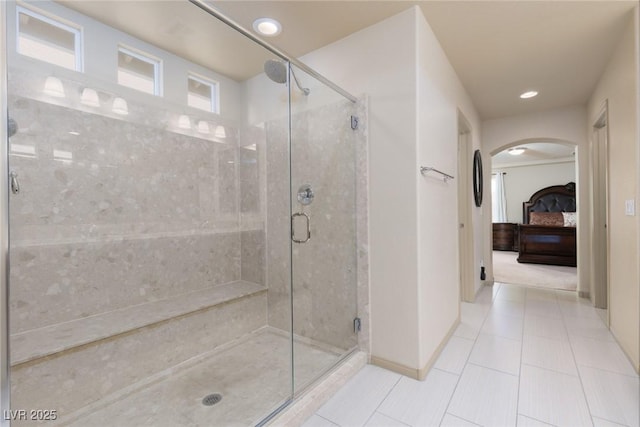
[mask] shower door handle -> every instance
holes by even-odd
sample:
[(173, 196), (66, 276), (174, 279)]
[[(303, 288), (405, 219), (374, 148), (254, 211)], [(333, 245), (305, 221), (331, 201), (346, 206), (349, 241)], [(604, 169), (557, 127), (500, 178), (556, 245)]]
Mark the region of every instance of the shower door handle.
[(9, 175), (10, 177), (10, 187), (13, 194), (18, 194), (20, 191), (20, 187), (18, 179), (18, 175), (16, 171), (11, 171)]
[[(291, 215), (291, 235), (293, 242), (298, 243), (306, 243), (311, 238), (310, 219), (308, 215), (304, 213), (300, 212), (301, 213), (295, 213)], [(306, 222), (306, 237), (303, 239), (296, 239), (295, 232), (295, 219), (298, 217), (303, 217)]]

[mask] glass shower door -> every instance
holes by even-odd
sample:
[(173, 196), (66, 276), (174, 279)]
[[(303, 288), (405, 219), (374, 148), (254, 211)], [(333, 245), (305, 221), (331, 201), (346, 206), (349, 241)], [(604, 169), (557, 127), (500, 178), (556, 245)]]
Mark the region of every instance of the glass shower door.
[(357, 312), (356, 308), (357, 286), (356, 251), (356, 160), (355, 131), (352, 127), (355, 105), (294, 65), (290, 67), (291, 133), (291, 170), (292, 274), (294, 354), (294, 392), (299, 392), (314, 379), (323, 374), (357, 346)]

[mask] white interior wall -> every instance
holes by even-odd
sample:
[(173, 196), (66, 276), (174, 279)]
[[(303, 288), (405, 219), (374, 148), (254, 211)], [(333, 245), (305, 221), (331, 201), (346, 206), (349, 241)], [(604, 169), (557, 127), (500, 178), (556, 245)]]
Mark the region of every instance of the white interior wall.
[(482, 125), (483, 147), (488, 153), (493, 154), (510, 145), (519, 145), (515, 142), (533, 140), (544, 141), (555, 140), (571, 142), (577, 144), (586, 144), (587, 138), (587, 133), (582, 127), (586, 122), (586, 110), (584, 106), (572, 106), (561, 108), (483, 121)]
[(561, 185), (576, 181), (575, 162), (557, 163), (528, 165), (516, 166), (512, 167), (504, 166), (493, 170), (494, 173), (501, 172), (507, 173), (504, 177), (507, 211), (507, 222), (516, 223), (522, 223), (523, 219), (522, 203), (529, 200), (530, 196), (535, 192), (543, 188), (554, 185)]
[[(640, 165), (638, 161), (640, 141), (638, 125), (638, 84), (639, 74), (638, 61), (639, 51), (638, 30), (639, 22), (637, 6), (620, 41), (588, 104), (588, 113), (589, 121), (585, 128), (590, 131), (606, 99), (608, 104), (609, 158), (608, 194), (609, 198), (608, 210), (609, 250), (609, 313), (611, 330), (631, 360), (636, 370), (640, 371), (640, 277), (639, 268), (640, 250), (637, 236), (640, 231), (637, 209)], [(634, 200), (636, 207), (636, 214), (632, 216), (625, 214), (625, 200)]]
[[(496, 119), (482, 122), (483, 155), (486, 153), (486, 158), (506, 148), (525, 142), (553, 141), (576, 144), (576, 171), (578, 223), (577, 233), (578, 247), (578, 291), (589, 292), (589, 263), (580, 261), (580, 254), (588, 254), (590, 245), (589, 224), (590, 218), (589, 211), (590, 207), (589, 186), (589, 143), (586, 129), (587, 125), (587, 117), (586, 106), (572, 106), (539, 112)], [(490, 180), (485, 180), (485, 195), (489, 200), (484, 206), (486, 235), (490, 237), (492, 232), (491, 215), (491, 195)], [(491, 259), (491, 240), (487, 239), (485, 250), (488, 255), (487, 259)], [(492, 261), (487, 264), (487, 277), (493, 280)]]
[[(418, 302), (420, 351), (419, 366), (423, 369), (433, 363), (431, 359), (459, 317), (460, 281), (458, 257), (458, 195), (458, 187), (455, 179), (446, 183), (441, 179), (430, 174), (424, 177), (418, 173), (420, 166), (431, 166), (458, 177), (458, 108), (468, 121), (471, 128), (471, 153), (479, 147), (480, 121), (477, 112), (420, 8), (416, 6), (417, 46), (417, 96), (418, 100), (417, 121), (417, 156), (413, 171), (418, 179), (417, 189), (418, 207)], [(482, 258), (482, 210), (471, 203), (474, 234), (474, 249), (473, 272), (475, 290), (480, 289), (480, 262)]]

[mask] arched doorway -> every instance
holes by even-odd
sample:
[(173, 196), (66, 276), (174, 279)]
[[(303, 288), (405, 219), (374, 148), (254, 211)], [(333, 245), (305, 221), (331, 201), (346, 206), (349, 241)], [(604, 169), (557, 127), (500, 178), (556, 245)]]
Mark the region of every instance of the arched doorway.
[[(529, 223), (529, 216), (523, 213), (523, 202), (528, 201), (533, 194), (545, 188), (578, 182), (578, 170), (576, 158), (577, 145), (570, 142), (554, 139), (531, 139), (512, 142), (491, 151), (491, 173), (492, 261), (494, 281), (565, 290), (575, 292), (579, 288), (578, 267), (566, 266), (567, 260), (564, 256), (567, 250), (567, 241), (571, 240), (574, 246), (573, 253), (577, 253), (576, 236), (579, 234), (577, 228), (563, 228), (568, 222), (575, 225), (570, 214), (552, 213), (540, 215), (536, 212), (536, 222), (543, 218), (545, 222), (553, 218), (556, 229), (546, 227), (539, 231), (552, 234), (538, 235), (529, 233), (536, 227), (520, 226), (524, 223)], [(558, 246), (554, 243), (541, 249), (548, 256), (532, 259), (524, 247), (525, 237), (521, 246), (519, 235), (526, 232), (527, 245), (531, 245), (530, 239), (537, 241), (558, 239)], [(577, 190), (573, 199), (577, 201)], [(552, 254), (557, 250), (557, 255)]]

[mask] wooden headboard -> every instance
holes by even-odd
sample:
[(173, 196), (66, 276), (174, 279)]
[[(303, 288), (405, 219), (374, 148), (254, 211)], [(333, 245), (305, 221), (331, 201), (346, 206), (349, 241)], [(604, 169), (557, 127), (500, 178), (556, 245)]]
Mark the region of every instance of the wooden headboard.
[(529, 201), (523, 202), (523, 224), (529, 224), (529, 214), (532, 212), (576, 212), (575, 182), (571, 182), (565, 185), (557, 185), (544, 188), (534, 193), (531, 197)]

